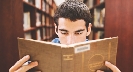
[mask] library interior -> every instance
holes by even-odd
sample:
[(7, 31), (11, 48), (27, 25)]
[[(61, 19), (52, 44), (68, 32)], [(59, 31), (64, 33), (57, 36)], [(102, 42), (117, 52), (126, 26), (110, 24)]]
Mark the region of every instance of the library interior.
[[(8, 72), (10, 67), (17, 61), (19, 60), (18, 42), (17, 37), (37, 40), (51, 42), (53, 39), (58, 37), (55, 32), (54, 20), (53, 19), (54, 13), (59, 4), (63, 2), (63, 0), (0, 0), (0, 71), (4, 72)], [(116, 61), (116, 66), (123, 72), (132, 72), (133, 70), (133, 29), (133, 4), (133, 0), (77, 0), (84, 2), (88, 7), (90, 11), (92, 18), (92, 26), (90, 35), (86, 38), (89, 40), (103, 39), (104, 38), (114, 37), (118, 36), (118, 45)]]

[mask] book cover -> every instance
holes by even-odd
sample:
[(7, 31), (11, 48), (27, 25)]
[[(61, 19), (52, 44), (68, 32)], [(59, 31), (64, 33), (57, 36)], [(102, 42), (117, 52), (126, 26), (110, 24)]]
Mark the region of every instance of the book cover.
[(109, 70), (104, 64), (105, 61), (108, 61), (115, 65), (116, 63), (117, 46), (118, 42), (118, 37), (114, 37), (110, 38), (106, 38), (102, 39), (92, 40), (86, 42), (82, 42), (68, 45), (59, 44), (48, 42), (35, 40), (29, 39), (18, 38), (18, 42), (19, 54), (20, 58), (21, 58), (26, 55), (30, 55), (31, 56), (30, 61), (38, 61), (39, 63), (39, 65), (33, 69), (35, 70), (39, 70), (43, 72), (94, 72), (98, 69), (105, 70)]

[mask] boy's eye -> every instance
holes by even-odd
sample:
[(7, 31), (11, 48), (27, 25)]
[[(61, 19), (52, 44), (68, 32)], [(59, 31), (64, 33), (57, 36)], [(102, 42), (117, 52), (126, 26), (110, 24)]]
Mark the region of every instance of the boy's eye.
[(76, 35), (79, 35), (83, 33), (84, 32), (75, 32)]
[(67, 35), (69, 33), (67, 32), (61, 32), (61, 34)]

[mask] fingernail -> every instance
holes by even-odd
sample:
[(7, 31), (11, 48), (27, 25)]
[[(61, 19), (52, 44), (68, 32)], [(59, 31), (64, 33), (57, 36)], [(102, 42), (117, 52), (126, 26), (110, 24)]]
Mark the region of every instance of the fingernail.
[(32, 64), (35, 66), (39, 65), (38, 64), (38, 62), (36, 61)]
[(111, 62), (105, 61), (105, 64), (109, 64)]
[(29, 58), (29, 55), (26, 55), (25, 58)]

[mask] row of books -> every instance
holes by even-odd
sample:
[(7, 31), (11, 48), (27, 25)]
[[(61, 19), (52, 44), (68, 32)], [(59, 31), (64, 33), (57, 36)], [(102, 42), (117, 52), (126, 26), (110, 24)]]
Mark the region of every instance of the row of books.
[[(44, 14), (40, 15), (42, 14), (38, 12), (36, 14), (36, 26), (41, 26), (42, 23), (42, 25), (51, 26), (49, 25), (53, 24), (51, 18), (47, 16)], [(24, 12), (23, 15), (23, 26), (24, 30), (26, 30), (30, 28), (31, 27), (31, 23), (30, 12)]]
[[(49, 11), (53, 9), (49, 6), (49, 4), (52, 5), (52, 0), (46, 0), (46, 2), (43, 0), (35, 0), (35, 5), (37, 8), (42, 9), (42, 10), (47, 12), (47, 13), (51, 12)], [(23, 0), (26, 2), (33, 5), (34, 1), (34, 0)], [(42, 2), (41, 3), (41, 1), (42, 1)]]
[[(27, 39), (32, 39), (32, 35), (31, 32), (26, 32), (25, 34), (24, 32), (24, 37)], [(37, 40), (41, 40), (41, 34), (39, 28), (36, 32), (36, 34)], [(45, 36), (45, 31), (43, 33)]]
[[(48, 37), (51, 38), (53, 34), (53, 29), (52, 28), (42, 28), (42, 31), (43, 33), (42, 34), (43, 34), (43, 37), (41, 37), (41, 30), (39, 29), (36, 30), (36, 40), (42, 40), (42, 39), (46, 39), (46, 37)], [(31, 31), (27, 32), (24, 33), (24, 37), (25, 39), (32, 39), (32, 34), (31, 34)], [(46, 30), (46, 29), (48, 29)], [(47, 32), (46, 31), (47, 31)], [(47, 34), (46, 34), (47, 33)]]
[[(24, 37), (27, 39), (32, 39), (32, 37), (31, 32), (26, 32), (25, 34), (24, 32)], [(36, 32), (36, 34), (37, 40), (41, 40), (41, 34), (39, 28)], [(43, 34), (45, 33), (44, 31)]]

